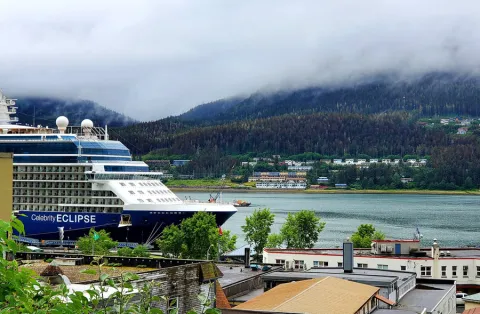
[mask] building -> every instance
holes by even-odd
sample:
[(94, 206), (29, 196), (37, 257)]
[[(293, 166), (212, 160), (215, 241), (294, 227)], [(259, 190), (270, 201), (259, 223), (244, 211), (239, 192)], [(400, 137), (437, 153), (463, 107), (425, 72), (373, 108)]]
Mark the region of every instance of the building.
[(9, 153), (0, 153), (0, 173), (1, 177), (0, 184), (0, 220), (7, 221), (11, 219), (12, 214), (13, 186), (12, 188), (13, 174), (13, 154)]
[(299, 166), (288, 166), (288, 170), (291, 171), (310, 171), (313, 167), (311, 166), (301, 165)]
[[(383, 240), (373, 242), (371, 249), (354, 249), (356, 268), (372, 268), (413, 272), (417, 274), (417, 278), (428, 279), (447, 279), (456, 281), (457, 290), (469, 293), (480, 291), (480, 248), (447, 248), (441, 249), (436, 239), (431, 248), (421, 248), (419, 240)], [(343, 261), (342, 249), (274, 249), (266, 248), (263, 253), (264, 263), (272, 263), (281, 262), (289, 269), (309, 269), (315, 265), (331, 267), (338, 267)]]
[(189, 160), (173, 160), (172, 163), (173, 166), (183, 166), (189, 163), (191, 161)]
[(478, 309), (478, 310), (480, 314), (480, 293), (476, 293), (478, 294), (469, 295), (463, 298), (463, 299), (465, 303), (465, 310), (476, 309), (474, 308)]
[(411, 182), (413, 182), (413, 178), (401, 178), (400, 181), (405, 184)]
[(344, 189), (348, 187), (348, 185), (343, 183), (339, 183), (341, 184), (335, 184), (335, 188), (339, 188)]
[(380, 298), (378, 294), (379, 289), (375, 287), (328, 276), (326, 277), (287, 283), (278, 286), (260, 295), (229, 310), (223, 310), (222, 313), (232, 314), (243, 313), (290, 313), (333, 314), (340, 313), (344, 314), (369, 313), (373, 313), (377, 308)]
[(295, 180), (288, 180), (290, 181), (276, 182), (257, 182), (256, 184), (256, 188), (263, 189), (305, 189), (307, 188), (307, 184), (305, 180), (293, 181)]
[(457, 134), (461, 135), (465, 135), (467, 133), (468, 129), (469, 128), (463, 127), (459, 128), (458, 127)]
[(328, 184), (329, 180), (327, 177), (318, 177), (317, 179), (317, 183), (320, 184)]

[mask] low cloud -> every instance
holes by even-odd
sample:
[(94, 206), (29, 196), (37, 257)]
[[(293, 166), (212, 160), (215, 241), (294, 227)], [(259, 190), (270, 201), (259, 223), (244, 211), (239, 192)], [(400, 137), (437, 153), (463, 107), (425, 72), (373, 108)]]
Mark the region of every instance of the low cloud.
[(2, 41), (0, 52), (0, 86), (8, 96), (37, 95), (89, 99), (138, 119), (151, 120), (183, 112), (198, 104), (221, 98), (263, 90), (349, 83), (380, 73), (395, 73), (404, 77), (435, 71), (451, 71), (477, 74), (480, 69), (480, 3), (476, 1), (334, 1), (233, 1), (154, 0), (68, 1), (2, 0), (0, 4), (0, 37)]

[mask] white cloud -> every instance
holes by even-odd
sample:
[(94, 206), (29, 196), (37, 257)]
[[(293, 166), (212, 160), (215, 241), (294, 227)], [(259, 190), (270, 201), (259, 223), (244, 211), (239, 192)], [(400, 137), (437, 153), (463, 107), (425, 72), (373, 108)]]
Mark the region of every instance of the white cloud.
[(379, 72), (392, 71), (407, 75), (432, 71), (478, 71), (480, 62), (480, 3), (476, 1), (427, 0), (423, 1), (294, 1), (272, 0), (267, 1), (183, 0), (118, 0), (104, 1), (2, 0), (0, 4), (0, 86), (7, 95), (46, 95), (89, 99), (139, 119), (149, 120), (183, 112), (200, 103), (266, 88), (300, 87), (318, 84), (329, 84), (353, 80)]

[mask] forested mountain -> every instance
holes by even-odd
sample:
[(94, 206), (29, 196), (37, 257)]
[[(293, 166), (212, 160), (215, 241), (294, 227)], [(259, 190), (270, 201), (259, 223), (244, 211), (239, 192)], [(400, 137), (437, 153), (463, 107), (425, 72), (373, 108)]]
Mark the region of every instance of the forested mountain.
[(138, 124), (130, 127), (115, 130), (117, 134), (130, 143), (135, 143), (132, 152), (142, 155), (153, 149), (163, 150), (166, 154), (187, 154), (193, 156), (203, 150), (234, 155), (255, 152), (290, 155), (306, 152), (315, 152), (325, 155), (349, 155), (367, 154), (373, 156), (384, 156), (392, 154), (430, 154), (432, 146), (448, 143), (446, 132), (435, 129), (428, 129), (413, 122), (410, 115), (406, 113), (395, 113), (371, 115), (335, 113), (317, 113), (308, 115), (286, 115), (262, 119), (238, 121), (226, 124), (202, 127), (195, 127), (173, 119)]
[[(447, 115), (480, 115), (480, 79), (475, 77), (442, 73), (432, 73), (415, 79), (400, 80), (392, 76), (377, 77), (361, 83), (347, 85), (340, 87), (315, 87), (291, 91), (284, 91), (273, 93), (257, 93), (243, 99), (234, 99), (222, 100), (199, 106), (180, 116), (181, 119), (196, 120), (203, 120), (208, 117), (210, 123), (228, 122), (237, 120), (261, 118), (291, 113), (302, 114), (307, 113), (322, 112), (362, 113), (366, 114), (396, 111), (415, 111), (424, 116)], [(209, 110), (209, 114), (204, 113)]]
[(34, 120), (36, 125), (55, 127), (55, 121), (57, 117), (62, 115), (67, 117), (70, 121), (70, 125), (79, 125), (83, 119), (90, 119), (98, 126), (103, 126), (108, 125), (114, 127), (126, 126), (136, 122), (136, 121), (124, 115), (101, 106), (92, 101), (84, 100), (65, 100), (53, 98), (27, 97), (21, 97), (16, 102), (18, 107), (16, 116), (18, 117), (21, 124), (27, 124), (32, 125)]

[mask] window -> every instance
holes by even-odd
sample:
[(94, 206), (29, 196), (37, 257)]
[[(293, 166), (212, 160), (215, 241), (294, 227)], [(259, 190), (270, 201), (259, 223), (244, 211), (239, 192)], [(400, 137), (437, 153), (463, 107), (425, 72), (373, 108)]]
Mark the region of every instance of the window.
[(302, 260), (295, 260), (294, 267), (296, 269), (303, 269), (304, 265), (304, 261)]
[(479, 277), (480, 277), (480, 266), (477, 266), (476, 269), (477, 269), (477, 273), (476, 276)]
[(144, 203), (145, 202), (141, 199), (137, 199), (140, 203)]
[(401, 266), (400, 269), (402, 271), (406, 271), (406, 266)]
[(131, 182), (128, 184), (131, 186), (135, 186), (135, 184)]
[(339, 262), (337, 263), (338, 267), (343, 267), (343, 262)]
[(140, 191), (137, 192), (140, 194), (144, 194), (144, 192), (140, 190)]
[(119, 184), (122, 186), (126, 186), (126, 184), (122, 182)]
[(148, 202), (153, 203), (153, 200), (151, 199), (147, 199)]
[(178, 313), (179, 306), (178, 305), (178, 297), (170, 297), (168, 298), (167, 309), (166, 313)]
[(452, 266), (452, 277), (455, 277), (453, 278), (457, 277), (457, 266)]
[(314, 267), (328, 267), (328, 262), (324, 261), (314, 261), (313, 264)]
[(357, 263), (357, 267), (360, 268), (368, 268), (368, 264), (361, 263)]
[(136, 193), (133, 191), (129, 191), (130, 194), (133, 195)]
[(463, 277), (468, 277), (468, 266), (463, 266)]
[(431, 276), (431, 267), (429, 266), (421, 266), (421, 276)]
[(284, 265), (285, 264), (285, 260), (281, 259), (276, 259), (276, 262), (274, 263)]
[(447, 276), (447, 266), (441, 266), (441, 274), (442, 278), (446, 278)]
[(386, 269), (388, 269), (388, 265), (382, 264), (377, 264), (377, 268), (380, 269), (388, 270)]

